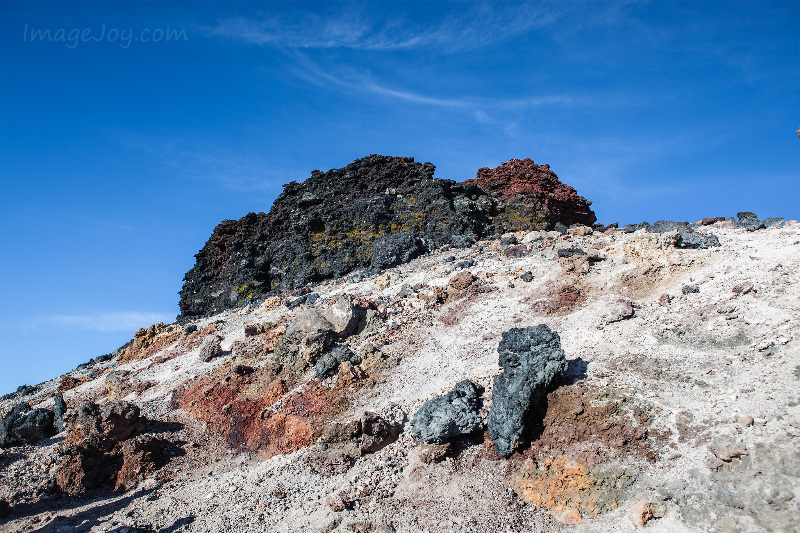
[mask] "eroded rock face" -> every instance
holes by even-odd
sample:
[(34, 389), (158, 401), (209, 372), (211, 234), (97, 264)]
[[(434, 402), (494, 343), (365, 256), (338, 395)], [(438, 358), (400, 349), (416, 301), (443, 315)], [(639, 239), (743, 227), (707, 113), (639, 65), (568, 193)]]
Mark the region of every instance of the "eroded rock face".
[(492, 397), (493, 401), (489, 414), (488, 427), (496, 451), (503, 456), (508, 456), (521, 444), (524, 427), (523, 420), (531, 405), (539, 403), (546, 393), (547, 387), (554, 378), (568, 368), (564, 352), (561, 348), (559, 335), (543, 324), (534, 327), (516, 328), (504, 332), (498, 348), (499, 360), (502, 372), (495, 377)]
[(415, 415), (411, 422), (411, 432), (415, 437), (432, 444), (442, 444), (456, 437), (476, 431), (483, 427), (483, 422), (479, 415), (481, 404), (480, 396), (481, 392), (477, 385), (467, 379), (458, 383), (451, 392), (427, 401)]
[(125, 487), (140, 476), (157, 468), (164, 462), (161, 453), (168, 444), (167, 440), (139, 434), (144, 430), (145, 424), (136, 405), (126, 402), (109, 402), (100, 406), (92, 402), (84, 402), (74, 409), (68, 410), (64, 418), (68, 431), (65, 441), (60, 450), (60, 457), (55, 473), (56, 486), (65, 493), (76, 493), (113, 483), (116, 487)]
[(590, 226), (596, 222), (596, 216), (590, 208), (591, 202), (578, 195), (574, 188), (560, 182), (555, 173), (551, 171), (549, 165), (537, 165), (529, 158), (524, 159), (512, 159), (493, 169), (484, 167), (478, 170), (476, 179), (470, 180), (464, 183), (473, 183), (490, 193), (493, 197), (501, 202), (501, 212), (495, 219), (495, 224), (508, 231), (547, 229), (558, 223), (568, 226), (579, 224)]

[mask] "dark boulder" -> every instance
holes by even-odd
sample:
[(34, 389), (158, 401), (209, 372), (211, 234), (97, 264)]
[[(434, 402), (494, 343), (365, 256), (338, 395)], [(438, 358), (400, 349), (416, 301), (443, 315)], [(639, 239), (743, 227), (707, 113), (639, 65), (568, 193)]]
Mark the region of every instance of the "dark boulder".
[(482, 390), (475, 384), (467, 379), (458, 383), (451, 392), (427, 401), (417, 412), (411, 422), (411, 431), (413, 436), (428, 443), (435, 444), (442, 444), (456, 437), (474, 432), (483, 427), (483, 422), (479, 415), (479, 411), (482, 403), (480, 397)]
[(524, 427), (524, 419), (531, 405), (539, 403), (545, 395), (548, 386), (556, 376), (566, 371), (567, 365), (564, 352), (561, 347), (559, 335), (543, 324), (534, 327), (516, 328), (504, 332), (498, 347), (499, 363), (502, 369), (501, 373), (495, 376), (492, 396), (493, 402), (489, 413), (488, 428), (496, 451), (503, 456), (508, 456), (521, 444)]
[(30, 405), (24, 402), (15, 405), (9, 413), (0, 422), (0, 447), (6, 447), (33, 443), (56, 434), (54, 426), (54, 415), (53, 411), (41, 408), (31, 409)]
[(735, 227), (743, 228), (749, 231), (754, 231), (765, 228), (765, 223), (758, 219), (756, 214), (752, 212), (738, 212), (737, 216), (739, 220), (734, 222)]

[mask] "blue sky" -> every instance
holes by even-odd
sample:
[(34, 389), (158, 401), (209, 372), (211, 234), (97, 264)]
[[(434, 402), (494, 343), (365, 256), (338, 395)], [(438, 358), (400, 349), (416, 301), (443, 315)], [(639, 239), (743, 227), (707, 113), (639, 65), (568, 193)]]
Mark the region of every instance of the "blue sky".
[(312, 170), (336, 168), (371, 153), (409, 156), (436, 164), (438, 177), (460, 180), (474, 177), (478, 168), (525, 156), (550, 165), (560, 178), (591, 200), (600, 221), (690, 220), (751, 210), (760, 215), (800, 219), (800, 120), (800, 2), (551, 2), (521, 3), (423, 2), (321, 3), (103, 2), (2, 2), (0, 105), (0, 393), (54, 377), (129, 340), (135, 330), (158, 320), (174, 321), (183, 276), (218, 221), (268, 209), (284, 183), (307, 178)]

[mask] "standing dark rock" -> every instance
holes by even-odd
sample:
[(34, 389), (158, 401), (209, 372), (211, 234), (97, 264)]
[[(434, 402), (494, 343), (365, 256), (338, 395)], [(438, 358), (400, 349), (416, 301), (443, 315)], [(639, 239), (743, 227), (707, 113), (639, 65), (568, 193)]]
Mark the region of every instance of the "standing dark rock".
[(508, 456), (521, 444), (524, 427), (524, 418), (532, 404), (539, 403), (546, 393), (547, 387), (555, 377), (567, 369), (567, 364), (558, 334), (542, 323), (536, 327), (516, 328), (504, 332), (498, 347), (499, 363), (502, 369), (501, 373), (495, 376), (492, 396), (493, 400), (488, 419), (488, 428), (496, 450), (501, 455)]

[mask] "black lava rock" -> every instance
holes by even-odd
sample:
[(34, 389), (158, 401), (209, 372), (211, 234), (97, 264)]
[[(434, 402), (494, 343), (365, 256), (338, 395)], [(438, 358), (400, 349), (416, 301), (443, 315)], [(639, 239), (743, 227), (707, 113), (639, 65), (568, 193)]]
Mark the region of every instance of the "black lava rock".
[(516, 237), (517, 236), (511, 235), (501, 238), (500, 243), (502, 245), (514, 245), (518, 244), (518, 241)]
[(516, 328), (504, 332), (498, 348), (499, 361), (503, 371), (495, 377), (492, 396), (493, 401), (488, 420), (488, 428), (496, 450), (501, 455), (508, 456), (521, 444), (524, 427), (524, 419), (531, 405), (539, 403), (545, 395), (547, 387), (556, 376), (566, 371), (567, 365), (564, 352), (561, 347), (559, 335), (543, 324), (534, 327)]
[(55, 394), (53, 411), (54, 415), (54, 427), (57, 432), (65, 431), (66, 427), (64, 419), (64, 415), (66, 414), (67, 407), (62, 394)]
[(451, 392), (427, 401), (415, 415), (411, 422), (411, 431), (413, 436), (426, 442), (434, 444), (441, 444), (461, 435), (465, 435), (483, 428), (483, 422), (479, 415), (481, 404), (480, 396), (482, 392), (478, 386), (469, 380), (465, 380), (458, 383)]
[(0, 447), (5, 447), (32, 443), (51, 436), (55, 434), (53, 411), (41, 408), (31, 409), (30, 405), (24, 402), (16, 405), (0, 423)]
[(558, 257), (563, 258), (567, 258), (579, 255), (587, 255), (587, 252), (581, 249), (576, 247), (560, 249), (557, 252)]
[(636, 224), (628, 224), (622, 227), (622, 231), (625, 233), (632, 233), (640, 229), (646, 228), (651, 225), (646, 221)]
[(408, 262), (422, 253), (423, 248), (414, 231), (407, 231), (396, 234), (388, 234), (378, 238), (372, 245), (372, 256), (371, 267), (377, 269), (384, 269)]
[(268, 213), (251, 213), (237, 221), (227, 220), (218, 225), (211, 237), (197, 255), (194, 267), (186, 274), (180, 296), (181, 321), (218, 312), (276, 292), (290, 290), (327, 279), (344, 276), (357, 269), (389, 267), (409, 260), (427, 251), (449, 244), (471, 245), (471, 235), (487, 235), (498, 203), (478, 186), (433, 178), (434, 164), (414, 162), (413, 158), (372, 155), (324, 173), (316, 170), (304, 183), (292, 182), (286, 185)]
[(733, 224), (737, 227), (743, 228), (749, 231), (754, 231), (765, 228), (765, 224), (759, 220), (756, 214), (752, 212), (738, 212), (737, 216), (739, 220)]
[(333, 374), (340, 364), (346, 361), (356, 364), (361, 363), (361, 358), (350, 350), (347, 346), (340, 346), (321, 356), (315, 365), (314, 368), (318, 378), (321, 379)]

